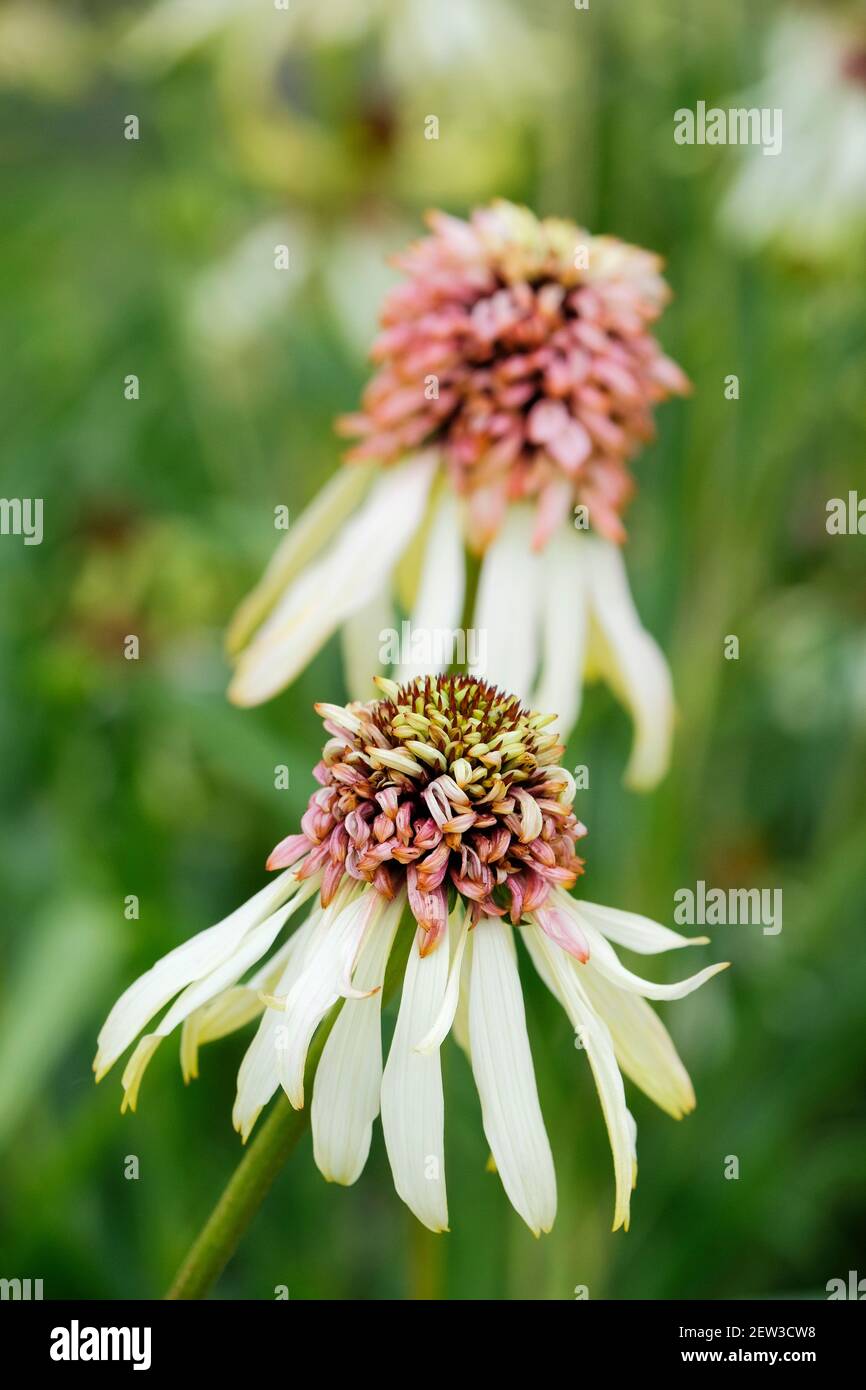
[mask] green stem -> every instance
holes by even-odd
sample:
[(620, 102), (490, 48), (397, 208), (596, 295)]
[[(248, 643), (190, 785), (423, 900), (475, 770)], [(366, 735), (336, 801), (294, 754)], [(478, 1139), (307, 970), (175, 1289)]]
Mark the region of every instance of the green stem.
[[(309, 1124), (309, 1106), (299, 1111), (293, 1109), (281, 1092), (274, 1107), (240, 1162), (180, 1267), (165, 1297), (169, 1300), (194, 1300), (204, 1298), (213, 1287), (235, 1250), (275, 1179)], [(412, 937), (411, 931), (398, 930), (382, 991), (382, 1008), (392, 995), (402, 977)], [(309, 1050), (305, 1072), (305, 1094), (309, 1096), (318, 1062), (339, 1011), (336, 1006), (320, 1028)]]
[(221, 1274), (280, 1170), (309, 1124), (309, 1109), (295, 1111), (281, 1092), (270, 1114), (241, 1160), (208, 1219), (190, 1249), (165, 1297), (170, 1300), (195, 1300), (205, 1297)]

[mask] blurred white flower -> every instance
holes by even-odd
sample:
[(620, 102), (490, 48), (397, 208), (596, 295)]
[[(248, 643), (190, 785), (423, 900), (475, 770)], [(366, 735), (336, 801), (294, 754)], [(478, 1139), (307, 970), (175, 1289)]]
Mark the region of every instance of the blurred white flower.
[(538, 89), (544, 81), (543, 60), (556, 57), (536, 19), (528, 20), (521, 7), (510, 0), (438, 0), (434, 6), (427, 0), (356, 0), (292, 0), (286, 9), (244, 0), (162, 0), (133, 22), (125, 37), (125, 53), (134, 64), (153, 69), (168, 68), (213, 39), (223, 38), (227, 44), (279, 55), (295, 45), (314, 44), (346, 46), (373, 36), (380, 42), (383, 74), (394, 87), (411, 91), (419, 78), (467, 77), (504, 102), (514, 98), (515, 90)]
[[(308, 233), (301, 219), (273, 218), (249, 230), (220, 260), (201, 271), (193, 278), (186, 305), (186, 327), (199, 350), (217, 357), (241, 352), (255, 342), (266, 328), (281, 317), (309, 273)], [(289, 248), (290, 264), (287, 270), (275, 269), (275, 248), (284, 245)]]
[(59, 5), (52, 5), (39, 0), (14, 0), (0, 7), (0, 87), (29, 91), (43, 98), (61, 100), (78, 95), (93, 72), (96, 45), (91, 32), (82, 20)]
[(722, 226), (750, 247), (776, 245), (799, 261), (822, 260), (863, 242), (866, 227), (866, 24), (831, 14), (802, 13), (783, 17), (772, 32), (765, 74), (759, 87), (739, 103), (783, 110), (783, 142), (780, 154), (768, 158), (757, 145), (743, 148), (742, 166), (722, 208)]

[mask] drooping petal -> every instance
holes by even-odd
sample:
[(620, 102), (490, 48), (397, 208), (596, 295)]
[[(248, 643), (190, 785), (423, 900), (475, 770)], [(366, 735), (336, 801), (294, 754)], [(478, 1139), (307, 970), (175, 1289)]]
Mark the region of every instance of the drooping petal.
[(552, 980), (590, 1063), (600, 1100), (613, 1156), (616, 1194), (612, 1229), (628, 1228), (633, 1172), (633, 1147), (623, 1084), (609, 1030), (592, 1008), (579, 980), (578, 972), (590, 967), (578, 966), (535, 925), (525, 928), (524, 937), (532, 958), (545, 982)]
[(290, 900), (264, 921), (246, 933), (236, 950), (215, 969), (202, 978), (192, 983), (180, 994), (154, 1031), (141, 1038), (123, 1074), (124, 1097), (121, 1110), (135, 1109), (140, 1085), (147, 1066), (160, 1042), (165, 1038), (194, 1011), (231, 985), (268, 951), (285, 923), (318, 889), (318, 879), (313, 879), (303, 885)]
[(708, 980), (729, 966), (730, 962), (722, 962), (711, 965), (684, 980), (668, 984), (661, 984), (643, 979), (627, 969), (619, 960), (614, 950), (601, 934), (585, 919), (583, 925), (590, 948), (592, 967), (602, 976), (621, 988), (650, 999), (661, 1000), (679, 999), (693, 992)]
[(472, 1068), (481, 1103), (483, 1126), (502, 1182), (511, 1204), (536, 1236), (551, 1229), (556, 1213), (556, 1184), (553, 1161), (539, 1103), (525, 1020), (524, 1004), (509, 925), (497, 919), (480, 919), (474, 933), (470, 995), (470, 1032)]
[[(285, 1042), (285, 1015), (282, 1010), (266, 1007), (258, 1029), (241, 1062), (237, 1082), (237, 1090), (232, 1116), (234, 1126), (245, 1143), (261, 1110), (270, 1100), (280, 1084), (279, 1053)], [(291, 948), (283, 971), (276, 984), (276, 991), (283, 996), (289, 992), (302, 969), (310, 943), (314, 939), (325, 912), (317, 907), (290, 940)]]
[(448, 937), (453, 946), (446, 989), (440, 1010), (431, 1028), (415, 1045), (415, 1052), (429, 1053), (441, 1046), (452, 1026), (458, 1008), (464, 954), (469, 935), (471, 912), (468, 908), (464, 909), (459, 899), (458, 904), (448, 921)]
[(480, 650), (470, 672), (489, 680), (524, 700), (528, 700), (538, 660), (539, 615), (543, 589), (543, 558), (531, 549), (532, 515), (528, 505), (511, 506), (497, 537), (488, 548), (482, 563), (474, 620)]
[(631, 1140), (632, 1154), (632, 1189), (636, 1188), (638, 1173), (637, 1144), (637, 1123), (631, 1111), (627, 1110), (627, 1118)]
[(458, 991), (458, 998), (452, 1025), (452, 1035), (471, 1064), (471, 1050), (469, 1020), (469, 1009), (471, 968), (473, 949), (473, 932), (468, 933), (462, 963)]
[(545, 904), (533, 910), (532, 916), (541, 928), (554, 942), (578, 961), (584, 963), (590, 958), (590, 948), (576, 915), (559, 905), (549, 906)]
[(581, 982), (592, 1006), (609, 1027), (620, 1069), (652, 1100), (676, 1120), (694, 1110), (695, 1098), (691, 1081), (666, 1028), (651, 1006), (641, 997), (618, 988), (589, 966), (581, 972)]
[(289, 684), (335, 630), (379, 591), (404, 547), (409, 543), (420, 522), (438, 460), (435, 451), (426, 451), (383, 471), (360, 510), (347, 522), (328, 553), (298, 576), (240, 658), (228, 693), (234, 703), (246, 706), (261, 703)]
[(405, 903), (405, 895), (399, 895), (370, 929), (355, 970), (353, 982), (361, 997), (347, 998), (326, 1043), (316, 1071), (311, 1109), (314, 1158), (325, 1179), (350, 1186), (361, 1174), (370, 1148), (373, 1122), (379, 1112), (382, 1075), (381, 1010), (381, 990), (391, 946)]
[(417, 931), (409, 954), (397, 1022), (383, 1077), (381, 1100), (382, 1126), (396, 1191), (425, 1227), (437, 1233), (448, 1229), (448, 1217), (444, 1160), (444, 1103), (439, 1050), (425, 1055), (414, 1051), (414, 1043), (429, 1031), (441, 1009), (448, 979), (448, 950), (443, 941), (433, 953), (422, 957), (423, 931)]
[(633, 601), (621, 553), (617, 546), (598, 537), (582, 537), (586, 554), (586, 576), (591, 607), (592, 627), (590, 648), (592, 661), (631, 714), (634, 726), (633, 744), (625, 776), (626, 784), (645, 791), (655, 785), (666, 772), (669, 762), (675, 710), (670, 672), (663, 654), (655, 641), (642, 626)]
[(419, 647), (418, 653), (411, 652), (395, 671), (394, 679), (402, 684), (420, 675), (435, 674), (462, 658), (460, 649), (451, 647), (451, 639), (460, 632), (465, 586), (465, 561), (462, 528), (458, 500), (450, 487), (443, 487), (432, 517), (426, 543), (420, 581), (410, 622), (410, 637)]
[(223, 920), (192, 937), (160, 959), (125, 991), (115, 1004), (100, 1032), (94, 1068), (99, 1081), (147, 1023), (170, 999), (192, 982), (200, 979), (216, 968), (236, 950), (247, 932), (262, 922), (280, 907), (300, 887), (294, 870), (288, 870)]
[(322, 488), (311, 503), (296, 520), (292, 520), (288, 531), (271, 560), (261, 580), (240, 605), (231, 621), (226, 640), (227, 649), (231, 654), (239, 651), (283, 595), (287, 587), (319, 553), (328, 541), (359, 504), (369, 486), (374, 470), (372, 465), (354, 465), (350, 467), (340, 467)]
[(582, 538), (567, 523), (551, 537), (543, 554), (546, 600), (543, 610), (542, 658), (539, 679), (531, 702), (533, 708), (556, 714), (562, 735), (566, 739), (577, 718), (581, 708), (587, 629), (587, 595), (583, 569)]
[(297, 1110), (304, 1106), (304, 1073), (308, 1049), (315, 1030), (343, 991), (369, 928), (383, 910), (385, 902), (373, 888), (366, 888), (336, 915), (324, 914), (306, 951), (302, 968), (286, 997), (284, 1007), (285, 1045), (280, 1052), (280, 1081), (292, 1106)]
[(341, 640), (344, 678), (351, 699), (363, 702), (373, 699), (376, 693), (372, 678), (381, 672), (384, 664), (381, 657), (382, 633), (394, 628), (396, 620), (392, 596), (392, 576), (388, 575), (383, 583), (363, 606), (348, 617), (342, 627)]
[(237, 1031), (261, 1015), (265, 1006), (261, 997), (261, 991), (272, 992), (277, 986), (290, 955), (297, 943), (297, 934), (293, 934), (244, 984), (228, 988), (198, 1008), (184, 1020), (181, 1031), (180, 1054), (182, 1071), (185, 1083), (198, 1077), (198, 1053), (201, 1046)]
[[(609, 940), (640, 954), (654, 954), (685, 947), (708, 944), (709, 937), (686, 937), (642, 915), (589, 902), (582, 898), (576, 900), (569, 897), (568, 901), (573, 905), (579, 918), (584, 917)], [(566, 895), (556, 894), (559, 901)]]

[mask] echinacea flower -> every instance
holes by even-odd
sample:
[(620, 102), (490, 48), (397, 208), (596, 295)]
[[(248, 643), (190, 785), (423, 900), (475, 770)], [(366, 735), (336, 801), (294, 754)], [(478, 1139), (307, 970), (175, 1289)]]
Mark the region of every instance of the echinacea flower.
[[(645, 981), (621, 964), (610, 942), (649, 954), (698, 943), (642, 917), (573, 898), (569, 893), (584, 868), (575, 846), (586, 832), (573, 811), (574, 781), (557, 762), (564, 749), (550, 729), (553, 717), (528, 712), (516, 698), (470, 676), (443, 676), (401, 686), (381, 678), (382, 699), (317, 707), (329, 735), (301, 829), (278, 844), (267, 863), (282, 874), (240, 909), (163, 957), (119, 998), (100, 1034), (95, 1069), (99, 1080), (162, 1007), (175, 1000), (155, 1029), (140, 1038), (123, 1074), (124, 1107), (135, 1107), (143, 1072), (161, 1040), (182, 1024), (181, 1061), (186, 1080), (197, 1074), (198, 1046), (262, 1016), (239, 1072), (233, 1123), (245, 1140), (280, 1085), (294, 1108), (303, 1107), (306, 1055), (318, 1027), (342, 999), (315, 1073), (311, 1112), (315, 1161), (328, 1180), (352, 1185), (366, 1164), (374, 1119), (380, 1114), (396, 1190), (420, 1221), (435, 1232), (448, 1229), (440, 1047), (451, 1029), (470, 1061), (479, 1096), (484, 1132), (507, 1196), (533, 1233), (550, 1230), (557, 1206), (554, 1166), (538, 1099), (518, 969), (515, 929), (545, 983), (567, 1012), (592, 1069), (611, 1143), (616, 1183), (614, 1229), (627, 1224), (636, 1166), (634, 1122), (626, 1105), (622, 1072), (677, 1118), (694, 1107), (692, 1086), (671, 1040), (645, 999), (673, 999), (689, 993), (725, 966), (716, 964), (675, 985)], [(380, 1015), (384, 973), (398, 931), (412, 932), (395, 1031), (383, 1069)], [(311, 905), (304, 923), (277, 947), (281, 930), (305, 903)]]
[[(508, 689), (533, 708), (556, 708), (566, 737), (578, 716), (583, 680), (602, 675), (631, 712), (636, 732), (627, 777), (634, 786), (651, 787), (666, 771), (673, 718), (671, 682), (665, 659), (638, 619), (619, 550), (625, 534), (620, 515), (633, 489), (629, 460), (653, 435), (653, 405), (689, 385), (680, 369), (663, 354), (649, 329), (668, 297), (657, 256), (609, 237), (595, 237), (563, 219), (538, 219), (527, 209), (500, 201), (463, 221), (437, 212), (429, 216), (432, 232), (397, 259), (408, 278), (387, 295), (372, 355), (380, 367), (365, 391), (362, 412), (340, 421), (342, 431), (361, 437), (343, 469), (290, 531), (260, 583), (238, 611), (228, 638), (237, 663), (229, 694), (234, 703), (254, 706), (287, 686), (332, 633), (342, 628), (350, 692), (367, 699), (367, 682), (381, 655), (383, 633), (395, 629), (393, 599), (398, 596), (415, 633), (454, 634), (465, 627), (480, 636), (470, 670)], [(402, 654), (392, 674), (399, 681), (448, 669), (446, 654)], [(475, 606), (466, 620), (466, 548), (482, 557)]]
[(782, 112), (784, 127), (782, 149), (768, 158), (759, 143), (743, 148), (740, 171), (722, 207), (723, 226), (751, 249), (773, 246), (800, 263), (862, 254), (866, 232), (866, 20), (859, 6), (841, 6), (838, 13), (824, 3), (814, 9), (783, 16), (771, 31), (765, 71), (757, 88), (737, 104)]

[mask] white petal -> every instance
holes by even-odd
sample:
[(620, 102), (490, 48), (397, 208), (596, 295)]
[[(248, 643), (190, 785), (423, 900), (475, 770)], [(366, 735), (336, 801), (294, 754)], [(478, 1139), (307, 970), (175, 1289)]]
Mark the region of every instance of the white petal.
[(272, 558), (260, 582), (242, 602), (231, 621), (226, 640), (227, 649), (231, 654), (239, 651), (285, 593), (288, 586), (316, 556), (331, 537), (359, 504), (368, 488), (374, 470), (372, 465), (343, 466), (332, 476), (297, 520), (292, 520), (288, 531)]
[(279, 982), (290, 954), (296, 944), (294, 936), (290, 936), (282, 946), (243, 984), (227, 988), (185, 1018), (181, 1031), (180, 1056), (184, 1082), (198, 1077), (198, 1053), (201, 1046), (233, 1033), (260, 1016), (265, 1007), (261, 997), (261, 991), (273, 991)]
[(595, 971), (591, 964), (581, 969), (580, 980), (592, 1006), (609, 1027), (620, 1069), (661, 1108), (678, 1120), (695, 1108), (695, 1097), (689, 1076), (665, 1027), (649, 1004), (638, 995), (622, 990)]
[(419, 955), (424, 934), (419, 930), (415, 935), (407, 964), (398, 1017), (383, 1077), (381, 1103), (383, 1131), (396, 1191), (421, 1222), (433, 1232), (448, 1230), (448, 1219), (444, 1159), (444, 1104), (439, 1051), (424, 1055), (414, 1051), (415, 1041), (430, 1029), (441, 1007), (447, 983), (449, 957), (446, 937), (426, 958)]
[(471, 1064), (471, 1052), (469, 1022), (469, 1010), (471, 967), (473, 944), (473, 933), (469, 932), (468, 938), (462, 961), (457, 1003), (452, 1026), (452, 1035)]
[(530, 548), (534, 522), (531, 510), (526, 505), (511, 505), (500, 531), (486, 552), (482, 563), (473, 622), (482, 651), (471, 669), (473, 674), (482, 676), (524, 700), (528, 700), (537, 666), (543, 574), (542, 557)]
[(116, 1002), (100, 1032), (94, 1068), (99, 1081), (146, 1024), (170, 999), (191, 982), (200, 979), (216, 968), (237, 949), (246, 934), (281, 906), (300, 887), (293, 868), (287, 870), (229, 916), (180, 945), (158, 961), (129, 987)]
[(556, 1184), (552, 1155), (541, 1112), (526, 1027), (523, 998), (509, 925), (496, 919), (481, 919), (474, 932), (470, 1001), (470, 1031), (472, 1067), (482, 1107), (483, 1127), (502, 1182), (511, 1204), (536, 1236), (551, 1229), (556, 1214)]
[[(237, 1092), (233, 1110), (233, 1123), (245, 1143), (262, 1108), (269, 1102), (279, 1085), (279, 1051), (285, 1036), (285, 1013), (281, 1010), (266, 1008), (257, 1031), (241, 1062), (237, 1083)], [(287, 994), (303, 967), (306, 951), (324, 915), (322, 908), (315, 908), (308, 918), (290, 939), (290, 950), (282, 973), (276, 985), (277, 993)]]
[(582, 898), (575, 899), (564, 892), (557, 893), (557, 900), (580, 919), (585, 918), (607, 938), (628, 949), (641, 954), (654, 954), (690, 946), (708, 944), (709, 937), (686, 937), (641, 915), (589, 902)]
[(637, 1145), (637, 1123), (631, 1111), (627, 1110), (626, 1112), (631, 1141), (632, 1155), (632, 1188), (636, 1188), (638, 1172)]
[(610, 1034), (604, 1022), (593, 1010), (581, 986), (578, 971), (588, 967), (573, 965), (570, 958), (534, 924), (525, 928), (524, 939), (542, 978), (555, 981), (559, 996), (586, 1053), (595, 1079), (613, 1155), (616, 1193), (613, 1230), (628, 1226), (633, 1175), (633, 1158), (632, 1137), (622, 1080)]
[(319, 891), (321, 876), (315, 875), (302, 883), (292, 899), (247, 933), (236, 950), (214, 970), (203, 978), (189, 985), (176, 1000), (154, 1032), (164, 1038), (194, 1010), (234, 983), (267, 952), (281, 929), (300, 907)]
[(311, 1109), (314, 1158), (325, 1179), (346, 1185), (354, 1183), (362, 1172), (370, 1148), (373, 1121), (378, 1116), (382, 1075), (381, 1010), (381, 990), (391, 947), (404, 905), (404, 898), (399, 895), (371, 928), (355, 969), (354, 986), (366, 996), (346, 999), (329, 1036), (316, 1071)]
[(460, 995), (463, 962), (466, 945), (469, 937), (470, 909), (463, 909), (458, 899), (458, 905), (449, 920), (448, 937), (453, 946), (446, 989), (440, 1010), (432, 1026), (421, 1040), (415, 1044), (415, 1052), (428, 1053), (441, 1046), (454, 1022)]
[(590, 965), (602, 976), (621, 988), (650, 999), (663, 1000), (679, 999), (691, 993), (712, 977), (728, 967), (729, 962), (722, 962), (709, 966), (684, 980), (670, 984), (659, 984), (641, 978), (622, 965), (613, 949), (601, 934), (592, 926), (587, 918), (581, 918), (584, 933), (590, 946)]
[(566, 740), (580, 713), (587, 630), (587, 600), (583, 564), (582, 538), (570, 527), (562, 527), (552, 536), (543, 553), (545, 601), (543, 615), (543, 646), (540, 676), (531, 702), (534, 709), (558, 715), (557, 726)]
[(235, 704), (254, 705), (268, 699), (288, 684), (335, 631), (379, 590), (420, 523), (438, 460), (436, 453), (429, 450), (383, 471), (362, 507), (345, 526), (326, 555), (303, 572), (290, 586), (278, 605), (241, 656), (228, 694)]
[(675, 711), (670, 672), (663, 654), (655, 641), (642, 626), (633, 601), (619, 547), (597, 537), (582, 537), (587, 554), (586, 570), (591, 602), (592, 624), (591, 648), (593, 661), (632, 715), (634, 730), (632, 750), (625, 776), (626, 783), (637, 789), (649, 789), (659, 781), (668, 769)]
[(384, 582), (363, 606), (347, 618), (342, 628), (341, 641), (345, 684), (352, 700), (366, 702), (378, 696), (372, 677), (383, 672), (385, 665), (380, 657), (384, 632), (395, 628), (396, 616), (392, 599), (391, 575)]
[(394, 673), (394, 679), (403, 684), (419, 675), (436, 674), (461, 657), (460, 648), (456, 644), (451, 655), (451, 640), (460, 634), (465, 587), (465, 560), (462, 527), (458, 500), (450, 487), (443, 487), (432, 517), (426, 545), (420, 582), (410, 622), (410, 632), (420, 649), (417, 656), (412, 652)]
[(124, 1092), (122, 1110), (135, 1109), (139, 1090), (144, 1073), (159, 1043), (198, 1008), (232, 984), (267, 952), (285, 923), (319, 888), (318, 875), (304, 883), (291, 900), (246, 934), (237, 949), (213, 971), (202, 979), (192, 983), (180, 994), (154, 1031), (141, 1037), (123, 1074), (122, 1081)]
[(309, 1045), (316, 1028), (340, 996), (353, 968), (369, 927), (383, 912), (386, 902), (373, 888), (366, 888), (359, 897), (354, 898), (336, 917), (325, 914), (306, 950), (302, 968), (287, 995), (284, 1009), (285, 1045), (280, 1052), (280, 1081), (293, 1108), (300, 1109), (304, 1104), (304, 1073)]

